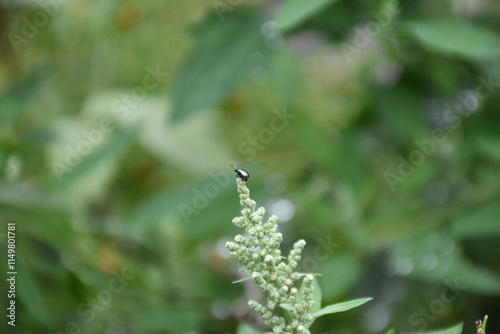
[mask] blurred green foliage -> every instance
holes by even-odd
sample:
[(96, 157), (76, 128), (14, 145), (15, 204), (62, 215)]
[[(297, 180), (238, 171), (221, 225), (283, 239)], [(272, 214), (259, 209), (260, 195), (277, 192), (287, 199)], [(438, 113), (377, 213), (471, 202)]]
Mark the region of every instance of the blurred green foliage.
[[(235, 333), (241, 323), (240, 334), (264, 329), (245, 303), (250, 298), (259, 299), (251, 282), (230, 284), (241, 277), (235, 262), (227, 257), (222, 245), (237, 232), (230, 222), (239, 209), (230, 162), (250, 171), (248, 184), (259, 203), (281, 218), (285, 247), (300, 237), (307, 241), (302, 270), (323, 274), (319, 279), (325, 305), (366, 296), (375, 297), (367, 306), (319, 319), (310, 329), (317, 333), (352, 333), (423, 332), (464, 322), (464, 333), (474, 333), (474, 321), (489, 313), (488, 333), (500, 331), (500, 221), (500, 6), (495, 0), (456, 1), (223, 1), (41, 1), (4, 1), (0, 3), (0, 209), (1, 235), (0, 279), (7, 282), (7, 222), (16, 222), (16, 327), (0, 322), (1, 333)], [(2, 310), (7, 307), (6, 291), (2, 289)]]

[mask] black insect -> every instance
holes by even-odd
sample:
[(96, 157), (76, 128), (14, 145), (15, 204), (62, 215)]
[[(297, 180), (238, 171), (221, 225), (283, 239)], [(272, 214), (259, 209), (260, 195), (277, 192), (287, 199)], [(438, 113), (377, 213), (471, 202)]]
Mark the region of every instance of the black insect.
[(245, 181), (247, 181), (249, 177), (249, 173), (246, 171), (242, 169), (239, 169), (232, 165), (231, 164), (232, 169), (233, 167), (236, 174), (234, 175), (237, 176), (242, 180)]

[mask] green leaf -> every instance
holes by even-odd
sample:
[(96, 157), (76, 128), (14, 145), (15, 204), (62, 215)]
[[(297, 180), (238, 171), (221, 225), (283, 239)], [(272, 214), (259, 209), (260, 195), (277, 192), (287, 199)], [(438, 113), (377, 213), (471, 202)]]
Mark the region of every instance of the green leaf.
[[(366, 163), (361, 152), (355, 135), (347, 132), (345, 134), (332, 136), (324, 131), (319, 130), (312, 120), (303, 114), (298, 116), (291, 125), (294, 130), (297, 137), (304, 150), (310, 155), (311, 160), (320, 167), (330, 171), (332, 174), (336, 175), (347, 184), (354, 188), (355, 196), (360, 195), (363, 190), (367, 185), (368, 171)], [(323, 147), (330, 147), (329, 150), (320, 149)]]
[[(321, 289), (316, 278), (314, 276), (313, 283), (313, 299), (315, 304), (311, 311), (314, 312), (320, 309), (322, 294)], [(300, 286), (298, 293), (298, 301), (302, 301), (303, 299), (303, 294), (304, 286), (303, 282)], [(299, 273), (300, 276), (303, 277), (307, 275), (314, 275), (318, 276), (318, 274), (303, 274)]]
[(59, 174), (62, 179), (55, 187), (66, 188), (71, 186), (75, 182), (84, 177), (99, 165), (112, 161), (124, 150), (131, 144), (136, 137), (139, 131), (139, 126), (132, 126), (122, 131), (115, 130), (104, 143), (99, 143), (92, 146), (92, 152), (87, 156), (83, 156), (79, 155), (80, 162), (77, 166)]
[(410, 89), (402, 87), (395, 87), (390, 89), (380, 89), (375, 92), (373, 97), (375, 101), (376, 111), (381, 114), (383, 121), (390, 125), (390, 128), (401, 143), (411, 143), (416, 139), (425, 138), (429, 136), (425, 122), (425, 118), (420, 111), (424, 106), (420, 96), (414, 91)]
[(281, 50), (281, 52), (275, 52), (269, 71), (269, 83), (272, 90), (282, 105), (292, 106), (296, 104), (305, 83), (304, 83), (302, 71), (302, 64), (297, 56), (285, 50)]
[(281, 303), (279, 306), (285, 310), (292, 311), (294, 310), (294, 307), (291, 305), (287, 303)]
[[(198, 188), (194, 185), (202, 184), (198, 182), (175, 188), (163, 189), (145, 198), (141, 201), (126, 214), (122, 221), (110, 224), (110, 230), (115, 235), (126, 237), (139, 241), (144, 237), (148, 229), (164, 216), (182, 214), (181, 205), (191, 206), (193, 198), (193, 189)], [(191, 221), (185, 221), (186, 225)]]
[(303, 277), (307, 275), (319, 276), (323, 276), (321, 274), (315, 273), (302, 273), (298, 272), (297, 274), (301, 277)]
[[(500, 278), (493, 272), (476, 265), (464, 257), (459, 245), (445, 233), (433, 232), (416, 236), (411, 239), (404, 240), (393, 246), (391, 252), (391, 270), (400, 275), (407, 275), (427, 281), (444, 283), (454, 294), (457, 297), (461, 295), (463, 291), (490, 294), (500, 292)], [(432, 250), (426, 245), (434, 245)]]
[[(262, 18), (255, 12), (233, 12), (222, 21), (214, 15), (195, 28), (193, 34), (196, 41), (195, 46), (190, 52), (177, 75), (172, 88), (172, 103), (173, 107), (172, 120), (178, 121), (191, 115), (196, 112), (212, 108), (223, 99), (258, 66), (266, 65), (266, 58), (269, 50), (261, 33)], [(259, 58), (259, 64), (252, 63), (253, 58)]]
[[(318, 280), (314, 276), (313, 283), (313, 298), (314, 304), (310, 311), (311, 314), (313, 314), (321, 309), (322, 292)], [(310, 328), (314, 322), (315, 318), (314, 320), (310, 322), (305, 325), (306, 328)], [(302, 288), (300, 292), (302, 295)]]
[(369, 297), (367, 298), (362, 298), (349, 301), (335, 304), (327, 306), (316, 312), (312, 315), (315, 318), (317, 318), (324, 315), (329, 314), (337, 313), (347, 311), (362, 305), (369, 301), (373, 299), (374, 298)]
[(465, 287), (463, 289), (471, 293), (490, 294), (500, 294), (500, 277), (492, 271), (477, 265), (460, 256), (452, 266), (446, 276), (452, 281), (455, 280), (460, 284), (457, 285)]
[(0, 122), (5, 123), (14, 119), (24, 112), (26, 110), (26, 106), (36, 95), (45, 82), (48, 77), (48, 69), (38, 68), (22, 76), (20, 76), (15, 79), (7, 90), (5, 94), (0, 95), (0, 110), (2, 111), (0, 114)]
[(500, 38), (490, 31), (466, 21), (450, 20), (444, 20), (440, 21), (435, 21), (406, 23), (402, 26), (423, 44), (428, 47), (445, 53), (454, 54), (465, 57), (476, 58), (488, 58), (500, 55)]
[(233, 284), (240, 283), (245, 281), (252, 280), (252, 272), (245, 267), (243, 267), (238, 271), (242, 271), (248, 276), (246, 277), (232, 282)]
[(491, 237), (500, 235), (500, 225), (498, 222), (498, 217), (500, 217), (500, 202), (496, 201), (482, 206), (479, 208), (462, 216), (455, 221), (452, 226), (452, 232), (455, 237), (462, 238), (478, 238)]
[(323, 275), (325, 282), (335, 282), (335, 284), (326, 284), (323, 288), (323, 294), (327, 300), (337, 300), (342, 296), (346, 295), (346, 293), (356, 285), (363, 272), (362, 266), (356, 256), (350, 253), (337, 252), (328, 259), (323, 262), (320, 268), (320, 271)]
[(253, 328), (246, 324), (241, 324), (238, 326), (237, 333), (238, 334), (260, 334), (263, 333)]
[(497, 162), (500, 162), (500, 140), (497, 136), (485, 135), (481, 135), (475, 141), (476, 149), (478, 153), (489, 159), (491, 159)]
[(462, 332), (463, 324), (461, 323), (459, 324), (454, 326), (446, 329), (433, 331), (426, 332), (414, 333), (412, 334), (461, 334)]
[(50, 310), (43, 297), (43, 290), (38, 284), (35, 276), (32, 271), (25, 267), (22, 261), (17, 261), (17, 268), (18, 274), (16, 277), (16, 284), (21, 287), (18, 291), (18, 298), (31, 315), (41, 324), (48, 325), (50, 316), (48, 314)]
[(290, 311), (294, 310), (293, 306), (292, 306), (289, 304), (285, 303), (281, 303), (279, 306), (283, 309), (283, 313), (288, 322), (292, 322), (294, 318), (291, 314)]
[(197, 324), (200, 320), (198, 316), (194, 311), (186, 309), (177, 309), (156, 305), (154, 306), (144, 306), (139, 310), (137, 311), (132, 320), (133, 332), (146, 332), (150, 333), (154, 332), (185, 333), (191, 331)]
[(317, 279), (314, 276), (313, 281), (313, 298), (314, 304), (312, 308), (311, 309), (311, 313), (314, 313), (320, 310), (321, 308), (322, 293), (321, 288)]
[(19, 228), (22, 228), (23, 235), (49, 244), (53, 247), (62, 250), (72, 244), (77, 235), (73, 225), (69, 223), (71, 219), (68, 209), (61, 204), (57, 197), (46, 191), (38, 190), (34, 190), (28, 193), (22, 190), (22, 184), (14, 185), (9, 185), (3, 184), (0, 188), (0, 211), (4, 217), (10, 217), (20, 223)]
[[(319, 310), (321, 307), (321, 302), (322, 294), (321, 289), (317, 280), (315, 276), (313, 279), (313, 297), (314, 305), (311, 310), (311, 312), (315, 312)], [(297, 299), (298, 297), (298, 301), (302, 301), (303, 299), (303, 294), (304, 286), (303, 281), (299, 289)], [(314, 276), (315, 274), (298, 274), (302, 276), (302, 277), (306, 275), (312, 275)], [(318, 276), (317, 273), (316, 276)]]
[(243, 278), (232, 282), (234, 284), (240, 283), (245, 281), (252, 280), (252, 278), (250, 277), (245, 277), (247, 278)]
[(275, 20), (278, 30), (283, 32), (295, 27), (328, 6), (337, 0), (312, 0), (308, 1), (298, 0), (288, 0), (280, 7), (275, 16)]

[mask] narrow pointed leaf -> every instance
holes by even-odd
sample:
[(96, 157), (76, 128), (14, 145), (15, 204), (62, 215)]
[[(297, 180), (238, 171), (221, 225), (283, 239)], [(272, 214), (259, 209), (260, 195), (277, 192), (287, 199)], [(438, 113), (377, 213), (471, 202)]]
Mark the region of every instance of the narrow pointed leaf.
[(424, 332), (414, 333), (412, 334), (460, 334), (462, 333), (463, 325), (462, 323), (459, 324), (449, 328), (440, 330)]
[(356, 307), (360, 306), (373, 299), (374, 298), (368, 297), (370, 298), (363, 298), (349, 301), (331, 305), (325, 307), (320, 310), (312, 315), (315, 318), (317, 318), (324, 315), (329, 314), (337, 313), (347, 311)]
[(281, 303), (280, 306), (282, 308), (289, 311), (293, 311), (294, 309), (295, 308), (291, 305), (286, 303)]
[(252, 280), (252, 278), (250, 277), (245, 277), (247, 278), (243, 278), (232, 282), (234, 284), (240, 283), (248, 280)]
[(445, 53), (454, 54), (466, 57), (475, 58), (485, 58), (496, 57), (500, 55), (500, 38), (494, 33), (480, 26), (465, 21), (449, 20), (443, 20), (441, 21), (413, 22), (404, 25), (408, 30), (412, 34), (423, 44), (431, 48)]
[(216, 16), (211, 16), (197, 26), (193, 31), (195, 45), (189, 54), (185, 56), (185, 60), (180, 70), (177, 74), (171, 90), (173, 111), (172, 116), (172, 121), (179, 121), (198, 112), (212, 109), (220, 102), (227, 97), (234, 88), (249, 76), (254, 67), (248, 60), (251, 55), (260, 55), (264, 61), (270, 53), (263, 36), (260, 31), (263, 20), (258, 12), (233, 12), (222, 21)]
[(278, 30), (283, 32), (291, 29), (299, 25), (325, 8), (337, 0), (312, 0), (308, 1), (294, 0), (289, 0), (284, 2), (277, 12), (275, 19)]

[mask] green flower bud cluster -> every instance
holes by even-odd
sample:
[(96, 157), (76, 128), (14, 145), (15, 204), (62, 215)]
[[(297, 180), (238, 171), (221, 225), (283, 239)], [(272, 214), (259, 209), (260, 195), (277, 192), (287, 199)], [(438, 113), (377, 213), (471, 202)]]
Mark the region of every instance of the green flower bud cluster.
[[(276, 333), (296, 333), (305, 334), (310, 333), (305, 324), (313, 320), (310, 311), (314, 304), (313, 295), (313, 276), (294, 272), (300, 260), (302, 251), (306, 244), (304, 240), (297, 240), (287, 258), (281, 255), (280, 245), (283, 239), (282, 234), (278, 232), (277, 217), (273, 215), (264, 224), (265, 209), (261, 207), (256, 210), (256, 202), (249, 197), (249, 190), (243, 180), (237, 178), (237, 185), (240, 201), (242, 207), (241, 216), (233, 219), (233, 224), (247, 232), (246, 236), (238, 235), (234, 238), (234, 242), (227, 242), (226, 246), (234, 257), (243, 265), (252, 272), (252, 278), (266, 298), (266, 307), (254, 300), (249, 301), (249, 306), (264, 319), (265, 323)], [(303, 277), (303, 281), (300, 290), (295, 286)]]

